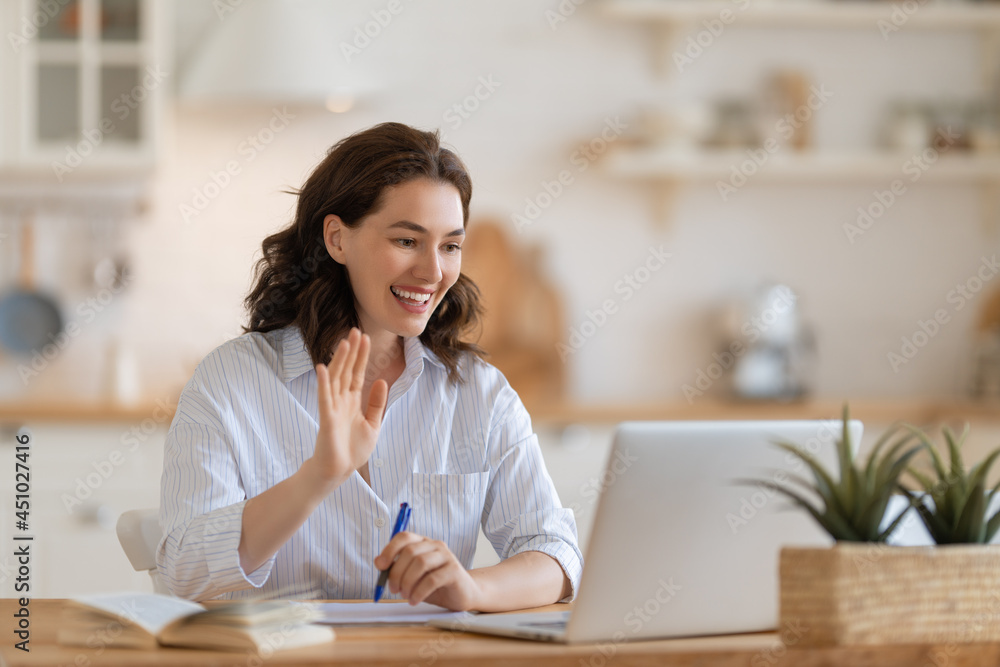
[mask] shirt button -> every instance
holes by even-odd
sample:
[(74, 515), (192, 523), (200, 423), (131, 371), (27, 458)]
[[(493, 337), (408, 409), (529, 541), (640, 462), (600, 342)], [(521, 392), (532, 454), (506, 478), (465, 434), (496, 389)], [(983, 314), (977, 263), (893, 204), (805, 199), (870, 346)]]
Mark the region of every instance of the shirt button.
[(379, 458), (375, 458), (373, 462), (375, 467), (377, 468), (381, 468), (382, 467), (384, 463), (383, 459)]
[(375, 519), (375, 525), (380, 528), (384, 526), (386, 522), (385, 521), (382, 517), (379, 517)]

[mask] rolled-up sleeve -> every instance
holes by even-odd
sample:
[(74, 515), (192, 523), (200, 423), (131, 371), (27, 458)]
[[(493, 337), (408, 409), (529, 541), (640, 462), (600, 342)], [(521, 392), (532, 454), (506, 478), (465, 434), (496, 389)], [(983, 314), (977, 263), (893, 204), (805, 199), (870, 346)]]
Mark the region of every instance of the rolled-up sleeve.
[(196, 414), (211, 425), (216, 419), (203, 417), (210, 407), (190, 383), (179, 401), (177, 417), (168, 432), (165, 447), (160, 502), (160, 522), (163, 533), (156, 555), (157, 568), (166, 587), (176, 596), (196, 600), (210, 599), (232, 591), (260, 587), (267, 581), (275, 561), (274, 556), (252, 573), (246, 574), (241, 567), (238, 550), (241, 537), (243, 509), (247, 499), (231, 445), (221, 429), (204, 423), (195, 423), (186, 415)]
[(538, 551), (548, 554), (559, 563), (572, 585), (572, 592), (564, 601), (572, 600), (576, 597), (583, 566), (583, 557), (578, 545), (576, 523), (572, 509), (562, 507), (554, 485), (546, 469), (537, 438), (532, 430), (530, 417), (514, 391), (507, 386), (499, 397), (494, 410), (495, 423), (491, 424), (487, 449), (492, 473), (483, 513), (483, 531), (502, 560), (526, 551)]

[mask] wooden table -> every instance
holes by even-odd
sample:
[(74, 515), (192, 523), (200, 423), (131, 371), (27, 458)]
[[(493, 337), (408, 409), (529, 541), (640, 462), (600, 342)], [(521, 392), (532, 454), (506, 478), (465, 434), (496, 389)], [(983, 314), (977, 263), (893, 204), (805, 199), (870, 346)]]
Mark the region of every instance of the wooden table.
[[(547, 667), (603, 667), (609, 665), (736, 667), (767, 667), (791, 665), (813, 667), (840, 665), (852, 667), (977, 667), (1000, 664), (1000, 643), (956, 646), (916, 645), (818, 648), (784, 647), (776, 633), (765, 633), (610, 644), (606, 643), (570, 646), (459, 633), (427, 627), (337, 627), (337, 640), (328, 644), (277, 652), (264, 659), (245, 653), (162, 648), (154, 651), (110, 648), (102, 650), (59, 646), (54, 642), (63, 601), (58, 599), (37, 599), (30, 601), (30, 653), (14, 649), (16, 639), (12, 632), (13, 599), (0, 600), (0, 667), (31, 665), (86, 667), (108, 665), (121, 667), (175, 665), (226, 667), (265, 667), (269, 665), (313, 666), (318, 665), (401, 665), (415, 667), (450, 665), (543, 665)], [(553, 605), (542, 610), (565, 609), (565, 605)]]

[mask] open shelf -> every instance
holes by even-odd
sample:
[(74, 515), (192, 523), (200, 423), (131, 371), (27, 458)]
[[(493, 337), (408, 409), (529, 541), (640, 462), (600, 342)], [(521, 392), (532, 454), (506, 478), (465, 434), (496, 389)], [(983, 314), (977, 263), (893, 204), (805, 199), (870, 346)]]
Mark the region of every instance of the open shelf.
[(758, 149), (768, 157), (755, 162), (748, 151), (691, 152), (679, 153), (656, 148), (621, 148), (607, 153), (601, 164), (606, 173), (628, 179), (702, 183), (719, 181), (728, 182), (734, 169), (746, 176), (748, 182), (842, 184), (860, 183), (865, 184), (899, 179), (908, 185), (912, 183), (991, 184), (1000, 183), (1000, 155), (966, 154), (942, 154), (932, 163), (912, 154), (882, 152), (860, 153), (838, 153), (813, 151), (796, 153), (786, 151), (770, 154)]
[[(927, 2), (908, 15), (899, 3), (850, 1), (836, 2), (825, 0), (735, 2), (675, 0), (606, 0), (601, 7), (607, 16), (623, 20), (646, 21), (651, 20), (666, 24), (698, 24), (706, 20), (719, 19), (727, 10), (732, 16), (731, 23), (741, 25), (868, 29), (879, 31), (879, 21), (893, 22), (895, 10), (899, 27), (929, 29), (973, 29), (989, 31), (1000, 30), (1000, 6), (969, 2), (955, 3)], [(900, 11), (906, 22), (898, 18)]]

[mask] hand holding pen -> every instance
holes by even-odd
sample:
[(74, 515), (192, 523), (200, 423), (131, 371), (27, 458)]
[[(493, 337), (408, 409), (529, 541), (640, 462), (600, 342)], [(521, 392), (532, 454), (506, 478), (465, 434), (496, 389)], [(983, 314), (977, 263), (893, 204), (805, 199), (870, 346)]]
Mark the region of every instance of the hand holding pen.
[[(405, 501), (400, 506), (390, 541), (399, 533), (406, 530), (409, 522), (411, 509)], [(389, 574), (390, 566), (382, 570), (378, 579), (374, 596), (374, 602), (378, 603), (383, 595)]]
[(379, 600), (384, 590), (401, 593), (411, 605), (426, 602), (454, 610), (482, 609), (488, 602), (478, 582), (459, 560), (444, 541), (423, 536), (407, 529), (410, 515), (409, 505), (402, 503), (393, 536), (383, 550), (375, 559), (375, 565), (382, 571), (378, 581), (375, 599)]

